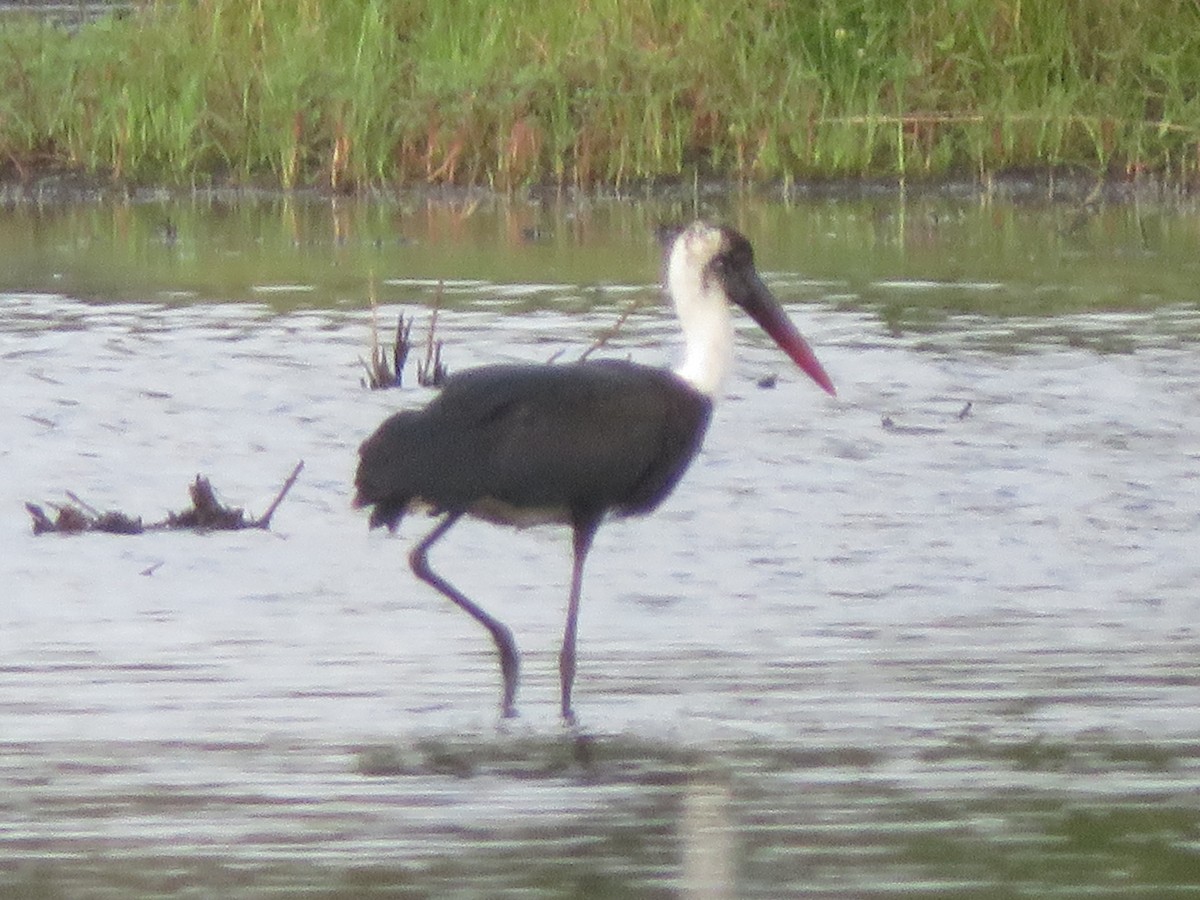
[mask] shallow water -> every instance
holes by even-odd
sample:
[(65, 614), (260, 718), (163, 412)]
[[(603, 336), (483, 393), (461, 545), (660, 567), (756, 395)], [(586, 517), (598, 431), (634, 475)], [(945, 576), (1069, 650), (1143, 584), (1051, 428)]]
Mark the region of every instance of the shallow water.
[[(498, 671), (485, 634), (408, 573), (405, 552), (430, 523), (406, 520), (397, 536), (371, 532), (348, 504), (356, 444), (392, 409), (424, 402), (426, 389), (369, 392), (360, 385), (375, 292), (385, 329), (404, 308), (422, 333), (442, 277), (439, 329), (452, 370), (487, 361), (577, 356), (636, 298), (647, 300), (603, 351), (656, 364), (672, 359), (675, 326), (655, 301), (656, 258), (644, 234), (663, 209), (634, 203), (566, 210), (355, 207), (341, 226), (337, 210), (272, 203), (221, 210), (170, 205), (9, 211), (0, 228), (12, 257), (1, 292), (0, 541), (0, 893), (24, 896), (228, 895), (841, 897), (1200, 896), (1200, 500), (1200, 379), (1193, 219), (1171, 211), (1107, 210), (1085, 224), (1082, 243), (1063, 242), (1071, 209), (878, 202), (863, 205), (743, 205), (729, 211), (756, 240), (764, 274), (809, 336), (840, 390), (827, 399), (744, 322), (737, 370), (694, 469), (654, 517), (604, 526), (589, 560), (581, 624), (576, 733), (556, 722), (556, 668), (570, 540), (553, 527), (516, 533), (466, 522), (435, 548), (433, 564), (512, 626), (525, 657), (518, 720), (497, 724)], [(204, 472), (226, 502), (260, 513), (298, 459), (306, 468), (267, 532), (33, 537), (21, 504), (65, 496), (155, 519), (187, 505), (186, 484)], [(913, 222), (936, 223), (921, 241), (910, 242)]]

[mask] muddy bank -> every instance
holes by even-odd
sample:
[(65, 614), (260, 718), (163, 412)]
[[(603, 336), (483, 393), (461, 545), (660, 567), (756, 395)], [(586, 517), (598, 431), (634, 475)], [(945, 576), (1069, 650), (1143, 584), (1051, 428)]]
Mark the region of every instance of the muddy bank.
[(719, 178), (688, 180), (668, 179), (586, 188), (550, 184), (532, 185), (506, 191), (477, 186), (415, 184), (393, 187), (365, 187), (337, 192), (320, 186), (285, 189), (270, 183), (233, 183), (215, 179), (207, 185), (182, 186), (137, 184), (82, 172), (58, 169), (20, 174), (10, 165), (0, 167), (0, 208), (10, 207), (125, 202), (146, 203), (182, 199), (228, 202), (282, 198), (324, 202), (343, 197), (361, 200), (459, 206), (463, 204), (520, 201), (544, 203), (589, 199), (620, 199), (667, 202), (709, 201), (744, 194), (768, 201), (853, 200), (871, 198), (914, 199), (934, 197), (1022, 202), (1038, 201), (1081, 205), (1135, 202), (1165, 204), (1196, 208), (1196, 187), (1152, 174), (1105, 176), (1082, 170), (1025, 170), (998, 173), (984, 177), (915, 178), (807, 179), (755, 183)]

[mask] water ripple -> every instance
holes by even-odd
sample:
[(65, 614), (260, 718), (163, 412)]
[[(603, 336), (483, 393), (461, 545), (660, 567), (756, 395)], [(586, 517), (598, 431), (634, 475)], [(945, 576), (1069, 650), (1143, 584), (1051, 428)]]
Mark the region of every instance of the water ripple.
[[(577, 701), (586, 729), (564, 733), (555, 721), (556, 657), (568, 569), (567, 537), (554, 529), (515, 534), (467, 522), (438, 547), (436, 563), (512, 626), (525, 653), (521, 721), (496, 729), (497, 670), (483, 634), (409, 576), (404, 554), (428, 523), (405, 522), (398, 537), (368, 532), (348, 501), (355, 446), (389, 410), (424, 402), (425, 389), (369, 393), (358, 384), (371, 316), (346, 309), (278, 314), (259, 304), (93, 305), (41, 293), (0, 297), (0, 357), (6, 360), (3, 538), (0, 687), (0, 885), (29, 889), (47, 871), (61, 893), (158, 895), (195, 883), (261, 896), (295, 887), (418, 896), (455, 891), (569, 896), (583, 884), (615, 895), (678, 896), (705, 879), (736, 879), (736, 896), (972, 895), (1021, 876), (1041, 894), (1196, 886), (1200, 759), (1200, 649), (1195, 481), (1200, 405), (1190, 311), (958, 326), (918, 337), (885, 335), (862, 314), (823, 308), (802, 313), (841, 394), (824, 400), (748, 330), (730, 395), (692, 472), (657, 516), (602, 528), (588, 567)], [(227, 501), (261, 511), (297, 458), (307, 469), (268, 533), (34, 539), (19, 505), (75, 492), (95, 505), (160, 517), (204, 471)], [(446, 315), (438, 326), (453, 367), (583, 350), (608, 313), (514, 315), (485, 305)], [(659, 363), (672, 355), (670, 322), (650, 311), (633, 319), (606, 352)], [(1061, 334), (1101, 336), (1128, 349), (1115, 354)], [(774, 391), (755, 386), (764, 371), (781, 374)]]

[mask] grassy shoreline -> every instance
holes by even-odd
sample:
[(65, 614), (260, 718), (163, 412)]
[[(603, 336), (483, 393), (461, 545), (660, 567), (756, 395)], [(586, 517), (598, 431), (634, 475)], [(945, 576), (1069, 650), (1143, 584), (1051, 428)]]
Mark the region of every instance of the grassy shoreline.
[(105, 18), (72, 31), (28, 19), (0, 24), (0, 175), (21, 181), (61, 169), (117, 181), (188, 186), (240, 185), (337, 190), (443, 184), (506, 190), (533, 185), (594, 187), (721, 178), (755, 184), (837, 179), (991, 179), (1010, 170), (1072, 170), (1102, 181), (1153, 178), (1183, 190), (1200, 184), (1200, 4), (1178, 0), (960, 2), (925, 0), (901, 6), (880, 0), (805, 3), (765, 0), (736, 4), (715, 0), (591, 0), (585, 3), (382, 0), (146, 0), (130, 16)]

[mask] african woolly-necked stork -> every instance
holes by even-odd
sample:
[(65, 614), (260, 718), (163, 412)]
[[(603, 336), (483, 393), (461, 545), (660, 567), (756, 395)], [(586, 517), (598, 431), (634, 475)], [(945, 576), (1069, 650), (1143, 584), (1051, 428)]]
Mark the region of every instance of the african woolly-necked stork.
[(732, 362), (734, 336), (730, 304), (742, 307), (814, 381), (832, 395), (835, 388), (810, 348), (757, 274), (749, 241), (734, 229), (699, 222), (664, 234), (667, 256), (666, 286), (685, 334), (684, 362), (674, 372), (615, 359), (556, 365), (492, 365), (462, 372), (448, 379), (439, 395), (422, 409), (393, 414), (361, 445), (354, 505), (371, 508), (370, 525), (394, 529), (407, 510), (420, 506), (443, 518), (410, 552), (412, 571), (472, 616), (490, 632), (498, 651), (504, 683), (502, 712), (513, 716), (519, 657), (510, 630), (434, 572), (426, 559), (430, 549), (464, 514), (518, 527), (541, 523), (568, 523), (573, 529), (573, 566), (560, 664), (562, 717), (572, 720), (571, 693), (576, 667), (576, 628), (584, 563), (597, 528), (607, 513), (622, 516), (649, 513), (671, 492), (701, 445), (717, 397)]

